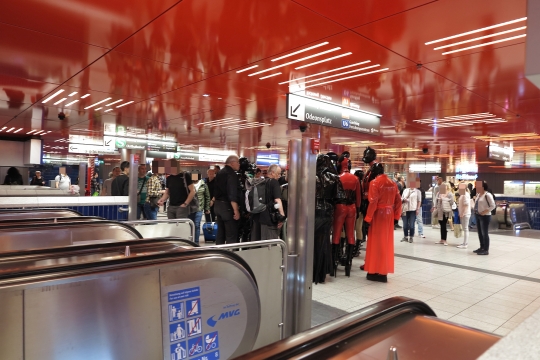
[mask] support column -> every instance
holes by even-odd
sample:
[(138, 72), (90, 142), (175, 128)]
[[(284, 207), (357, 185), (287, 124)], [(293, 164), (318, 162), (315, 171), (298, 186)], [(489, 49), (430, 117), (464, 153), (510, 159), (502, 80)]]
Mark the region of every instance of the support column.
[(128, 205), (129, 211), (128, 216), (128, 220), (131, 221), (137, 220), (137, 207), (138, 175), (138, 166), (141, 162), (141, 158), (145, 156), (141, 151), (129, 150), (122, 150), (122, 161), (125, 157), (130, 163), (129, 186), (129, 194)]

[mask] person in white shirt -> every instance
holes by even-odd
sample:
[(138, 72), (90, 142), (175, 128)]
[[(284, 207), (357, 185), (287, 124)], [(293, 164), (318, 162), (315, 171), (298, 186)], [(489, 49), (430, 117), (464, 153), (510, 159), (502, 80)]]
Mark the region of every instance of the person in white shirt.
[(459, 194), (458, 205), (458, 212), (464, 235), (464, 239), (462, 244), (458, 245), (457, 248), (463, 249), (467, 249), (469, 236), (469, 226), (468, 226), (471, 214), (471, 210), (474, 206), (473, 207), (471, 203), (475, 201), (470, 198), (469, 190), (466, 184), (460, 184), (458, 190)]
[[(433, 208), (437, 207), (436, 206), (436, 200), (439, 194), (440, 189), (440, 185), (443, 184), (443, 180), (441, 176), (437, 176), (436, 183), (436, 184), (432, 189), (432, 196)], [(432, 215), (432, 228), (438, 228), (439, 226), (438, 218), (437, 217)]]
[(491, 211), (495, 209), (496, 206), (495, 201), (491, 193), (487, 191), (488, 189), (488, 184), (484, 181), (476, 181), (477, 196), (474, 211), (477, 217), (478, 235), (480, 244), (480, 248), (474, 251), (478, 255), (489, 255), (490, 238), (488, 232), (489, 224), (491, 220)]
[(71, 180), (69, 176), (67, 175), (65, 167), (60, 167), (59, 169), (59, 173), (60, 174), (55, 177), (55, 187), (62, 190), (70, 190), (71, 186)]
[(437, 216), (440, 226), (441, 240), (435, 243), (446, 246), (448, 245), (447, 240), (447, 226), (448, 220), (452, 214), (452, 204), (454, 203), (454, 199), (453, 195), (449, 192), (447, 184), (442, 183), (439, 187), (439, 193), (437, 197), (434, 201), (434, 206), (431, 211), (437, 210)]
[(404, 238), (400, 241), (412, 243), (414, 235), (416, 218), (419, 214), (420, 209), (421, 205), (421, 193), (416, 187), (416, 182), (413, 181), (409, 183), (409, 187), (405, 188), (402, 195), (402, 218), (403, 222)]

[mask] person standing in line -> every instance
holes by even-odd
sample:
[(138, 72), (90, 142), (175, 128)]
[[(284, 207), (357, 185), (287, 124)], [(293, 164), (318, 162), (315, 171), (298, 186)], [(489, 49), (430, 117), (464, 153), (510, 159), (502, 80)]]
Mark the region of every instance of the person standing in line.
[(278, 181), (281, 174), (281, 169), (279, 165), (273, 164), (267, 169), (266, 191), (265, 198), (266, 210), (259, 214), (254, 214), (253, 221), (260, 224), (261, 240), (280, 239), (280, 232), (283, 222), (273, 223), (270, 216), (270, 212), (274, 211), (274, 205), (278, 204), (278, 211), (283, 217), (285, 215), (281, 198), (281, 188)]
[[(436, 206), (436, 200), (439, 194), (440, 189), (440, 185), (444, 184), (442, 178), (439, 174), (436, 179), (436, 183), (434, 187), (433, 185), (432, 192), (432, 207), (435, 208)], [(438, 222), (438, 218), (433, 214), (435, 214), (432, 210), (432, 228), (439, 228)]]
[(17, 168), (14, 167), (10, 167), (7, 172), (3, 185), (23, 185), (23, 180), (22, 176)]
[(112, 169), (112, 172), (109, 173), (109, 178), (105, 180), (104, 180), (101, 193), (100, 192), (100, 196), (110, 196), (112, 195), (111, 190), (112, 181), (118, 176), (119, 176), (121, 172), (120, 167), (117, 166)]
[(419, 213), (421, 205), (421, 195), (420, 191), (415, 188), (416, 184), (411, 183), (409, 188), (405, 189), (401, 197), (403, 212), (404, 216), (402, 216), (403, 222), (404, 238), (400, 241), (412, 243), (413, 241), (415, 226), (416, 218)]
[(217, 174), (221, 169), (222, 168), (218, 165), (215, 165), (214, 168), (214, 170), (216, 174), (217, 176)]
[(195, 191), (199, 201), (199, 206), (198, 211), (194, 212), (189, 215), (189, 219), (193, 221), (195, 225), (195, 243), (199, 243), (201, 223), (203, 212), (207, 215), (211, 214), (210, 213), (210, 193), (208, 187), (203, 179), (199, 179), (194, 185)]
[(41, 170), (40, 172), (39, 170), (35, 172), (35, 176), (32, 179), (30, 183), (30, 185), (34, 185), (43, 186), (45, 185), (45, 181), (42, 177), (41, 174)]
[(157, 203), (163, 192), (161, 185), (160, 179), (158, 178), (157, 173), (153, 173), (148, 179), (147, 184), (147, 188), (146, 199), (144, 205), (144, 212), (148, 220), (157, 220), (157, 216), (159, 208), (159, 206)]
[[(402, 185), (400, 180), (401, 178), (401, 176), (399, 172), (396, 172), (395, 171), (393, 180), (398, 188), (400, 195), (403, 193), (403, 185)], [(394, 230), (400, 229), (403, 227), (398, 224), (399, 220), (395, 220), (394, 223)]]
[(419, 237), (424, 238), (425, 238), (423, 230), (423, 209), (422, 207), (425, 200), (425, 192), (421, 187), (421, 180), (417, 179), (420, 186), (416, 189), (420, 192), (421, 196), (421, 203), (419, 209), (418, 214), (416, 218), (416, 222), (418, 226), (418, 231)]
[(254, 178), (257, 179), (258, 179), (262, 177), (262, 170), (260, 168), (256, 168), (255, 171)]
[(129, 196), (129, 182), (130, 164), (128, 161), (124, 161), (120, 164), (120, 168), (122, 173), (118, 176), (114, 178), (111, 184), (111, 196)]
[(137, 220), (140, 220), (142, 215), (143, 220), (147, 218), (145, 212), (145, 206), (147, 194), (147, 183), (149, 178), (146, 174), (146, 165), (141, 163), (138, 167), (138, 173), (137, 196)]
[(464, 235), (464, 242), (456, 247), (462, 249), (467, 249), (468, 245), (469, 233), (469, 229), (468, 225), (471, 214), (471, 209), (475, 207), (470, 204), (475, 201), (470, 198), (469, 190), (464, 184), (460, 184), (459, 189), (458, 209), (460, 220), (462, 227)]
[(212, 199), (214, 198), (215, 187), (215, 183), (216, 171), (213, 169), (208, 169), (207, 172), (207, 176), (208, 176), (206, 184), (208, 188), (210, 196), (210, 212), (209, 214), (205, 214), (205, 221), (211, 223), (209, 222), (215, 221), (214, 202)]
[(70, 190), (71, 188), (71, 180), (69, 176), (67, 175), (65, 167), (60, 167), (59, 169), (59, 173), (60, 174), (55, 177), (55, 187), (62, 190)]
[(488, 184), (484, 181), (476, 181), (477, 197), (474, 210), (477, 218), (478, 237), (480, 244), (480, 248), (474, 251), (478, 255), (489, 255), (490, 240), (488, 232), (489, 224), (491, 220), (491, 211), (495, 209), (496, 207), (495, 201), (492, 195), (488, 190)]
[(100, 186), (99, 177), (99, 173), (97, 172), (95, 172), (91, 180), (91, 188), (90, 195), (93, 196), (99, 196), (100, 192)]
[(176, 175), (170, 175), (167, 177), (165, 190), (161, 198), (158, 202), (160, 207), (169, 198), (169, 205), (167, 208), (167, 215), (168, 219), (184, 219), (189, 217), (190, 213), (190, 203), (196, 195), (195, 189), (192, 181), (191, 174), (187, 172), (183, 172)]
[(218, 227), (218, 232), (216, 238), (216, 245), (235, 243), (238, 241), (238, 230), (240, 215), (239, 204), (241, 200), (241, 193), (239, 180), (236, 172), (240, 169), (240, 164), (238, 156), (232, 155), (226, 159), (225, 167), (217, 173), (213, 201), (215, 205), (216, 220)]
[(441, 240), (435, 244), (448, 245), (447, 240), (447, 226), (448, 220), (452, 214), (452, 205), (454, 202), (454, 198), (452, 193), (448, 189), (446, 184), (441, 183), (439, 187), (439, 191), (438, 195), (436, 199), (436, 206), (431, 210), (433, 211), (437, 210), (437, 216), (440, 226)]
[[(473, 210), (474, 208), (471, 211), (471, 215), (469, 223), (469, 229), (473, 229), (477, 224), (476, 219), (476, 215)], [(469, 182), (468, 187), (468, 188), (470, 192), (470, 196), (473, 201), (476, 201), (476, 188), (473, 188), (473, 184)]]

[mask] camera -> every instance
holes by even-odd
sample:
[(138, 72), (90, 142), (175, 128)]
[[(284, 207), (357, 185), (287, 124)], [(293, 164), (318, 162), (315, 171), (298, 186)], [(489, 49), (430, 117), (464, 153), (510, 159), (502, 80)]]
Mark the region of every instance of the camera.
[(60, 120), (64, 120), (66, 117), (66, 115), (62, 112), (61, 111), (58, 115), (58, 117)]
[(269, 149), (271, 148), (271, 143), (269, 142), (267, 143), (266, 144), (266, 148)]
[(427, 147), (423, 147), (422, 150), (423, 154), (428, 154), (429, 150)]
[(307, 125), (299, 125), (299, 128), (300, 132), (304, 133), (304, 131), (305, 133), (307, 129)]

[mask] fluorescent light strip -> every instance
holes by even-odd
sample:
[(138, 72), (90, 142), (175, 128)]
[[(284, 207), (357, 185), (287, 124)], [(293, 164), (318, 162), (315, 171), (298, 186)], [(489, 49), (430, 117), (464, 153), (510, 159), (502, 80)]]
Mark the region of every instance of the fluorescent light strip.
[(80, 98), (83, 99), (91, 95), (89, 94), (86, 94)]
[(463, 44), (480, 40), (505, 34), (526, 29), (528, 27), (524, 26), (522, 27), (521, 27), (504, 31), (488, 35), (475, 38), (459, 42), (446, 45), (434, 48), (434, 50), (438, 50), (441, 49), (455, 46)]
[(390, 69), (388, 68), (385, 68), (381, 69), (369, 72), (351, 76), (339, 79), (328, 81), (312, 85), (304, 87), (307, 88), (305, 89), (309, 88), (326, 84), (345, 80), (349, 79), (363, 76), (388, 70)]
[(107, 98), (91, 105), (87, 107), (83, 108), (85, 109), (88, 109), (93, 107), (97, 105), (107, 101), (111, 99), (110, 97), (108, 98)]
[(63, 98), (59, 100), (52, 105), (56, 105), (66, 100), (68, 98)]
[(280, 72), (278, 73), (277, 73), (269, 75), (262, 77), (259, 78), (260, 80), (272, 77), (283, 74)]
[(31, 130), (31, 131), (26, 133), (26, 134), (30, 134), (36, 131), (37, 130)]
[(499, 27), (519, 22), (524, 21), (528, 18), (527, 17), (523, 17), (518, 19), (498, 24), (487, 27), (474, 30), (468, 32), (462, 33), (448, 37), (426, 42), (425, 45), (429, 45), (431, 44), (440, 42), (451, 39), (468, 35)]
[(41, 130), (37, 132), (33, 135), (37, 135), (45, 131), (43, 130)]
[(210, 123), (206, 123), (202, 126), (216, 126), (231, 123), (244, 122), (247, 120), (233, 119), (231, 120), (224, 120)]
[(319, 44), (318, 44), (292, 53), (270, 60), (273, 62), (276, 61), (292, 56), (296, 55), (303, 52), (308, 51), (315, 48), (326, 45), (330, 42), (324, 42)]
[(211, 121), (204, 123), (203, 122), (203, 126), (211, 124), (218, 122), (220, 122), (230, 120), (238, 120), (240, 119), (235, 119), (231, 117), (232, 118), (227, 118), (216, 120)]
[(72, 93), (68, 95), (70, 97), (78, 93), (79, 92), (74, 91), (76, 92), (72, 92)]
[(247, 68), (245, 68), (241, 70), (236, 71), (236, 73), (239, 73), (244, 72), (248, 70), (250, 70), (254, 68), (256, 68), (260, 65), (255, 65)]
[(319, 53), (315, 54), (299, 59), (295, 60), (273, 67), (250, 74), (247, 76), (253, 76), (279, 68), (284, 67), (288, 65), (306, 60), (310, 58), (316, 57), (319, 56), (332, 52), (337, 51), (341, 49), (340, 47), (338, 47)]
[(109, 110), (105, 110), (104, 112), (108, 112), (113, 110), (115, 109), (107, 109)]
[(304, 83), (309, 83), (335, 77), (347, 74), (361, 71), (366, 70), (372, 68), (379, 67), (380, 65), (381, 64), (376, 64), (374, 65), (362, 68), (349, 71), (332, 75), (324, 77), (317, 79), (307, 81)]
[(116, 107), (117, 108), (119, 108), (125, 106), (134, 102), (135, 101), (130, 101), (128, 102), (123, 104)]
[(65, 106), (69, 106), (79, 101), (80, 100), (75, 100), (71, 102), (65, 105)]
[(352, 52), (347, 52), (349, 53), (346, 53), (336, 56), (322, 60), (308, 64), (298, 67), (295, 68), (295, 71), (296, 70), (312, 66), (318, 64), (322, 63), (336, 59), (347, 56), (352, 54)]
[(332, 72), (337, 71), (348, 68), (369, 63), (372, 61), (368, 60), (366, 61), (365, 61), (353, 64), (338, 68), (329, 70), (315, 74), (303, 77), (298, 78), (291, 80), (279, 83), (280, 85), (296, 81), (321, 75)]
[(43, 103), (47, 103), (47, 102), (55, 97), (61, 93), (65, 91), (64, 90), (60, 90), (58, 91), (43, 101), (41, 102)]
[(105, 105), (107, 106), (110, 106), (123, 101), (123, 99), (119, 99), (121, 100), (118, 100), (109, 104)]
[(6, 130), (6, 132), (10, 132), (14, 130), (16, 128), (14, 127), (13, 127), (8, 130)]
[(521, 35), (515, 36), (514, 37), (506, 38), (481, 44), (468, 47), (450, 51), (442, 53), (442, 55), (444, 55), (463, 51), (476, 48), (485, 46), (489, 45), (508, 41), (521, 38), (526, 37), (526, 33)]
[(466, 116), (473, 116), (488, 115), (492, 115), (492, 114), (488, 112), (486, 113), (482, 113), (466, 114), (462, 115), (450, 116), (444, 117), (447, 118), (459, 117)]
[(13, 133), (17, 133), (22, 130), (23, 130), (23, 128), (19, 128), (19, 129), (13, 132)]
[(103, 108), (101, 107), (97, 108), (96, 107), (95, 111), (100, 110)]
[(465, 115), (459, 116), (445, 117), (442, 119), (449, 120), (453, 120), (470, 119), (474, 119), (487, 118), (497, 116), (493, 114), (487, 114), (485, 115)]
[(264, 124), (258, 123), (250, 123), (246, 124), (238, 125), (233, 125), (227, 128), (239, 127), (242, 128), (247, 128), (258, 127), (265, 126)]
[(239, 121), (239, 119), (235, 119), (237, 120), (223, 122), (219, 123), (215, 123), (210, 125), (211, 126), (221, 126), (225, 125), (226, 126), (237, 125), (244, 122), (248, 122), (245, 120)]

